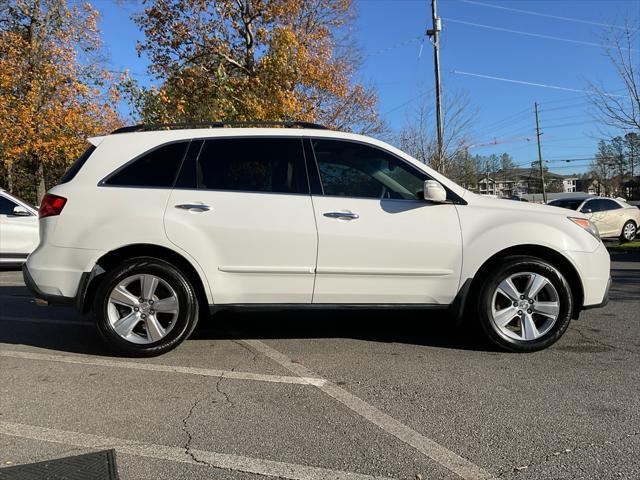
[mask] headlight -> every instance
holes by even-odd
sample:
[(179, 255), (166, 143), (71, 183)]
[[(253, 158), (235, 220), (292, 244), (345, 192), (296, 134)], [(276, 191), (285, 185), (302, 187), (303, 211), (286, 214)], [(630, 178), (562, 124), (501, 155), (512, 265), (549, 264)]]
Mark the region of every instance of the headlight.
[(585, 218), (575, 217), (566, 217), (571, 221), (589, 233), (595, 238), (600, 241), (600, 236), (597, 228), (594, 223), (589, 220)]

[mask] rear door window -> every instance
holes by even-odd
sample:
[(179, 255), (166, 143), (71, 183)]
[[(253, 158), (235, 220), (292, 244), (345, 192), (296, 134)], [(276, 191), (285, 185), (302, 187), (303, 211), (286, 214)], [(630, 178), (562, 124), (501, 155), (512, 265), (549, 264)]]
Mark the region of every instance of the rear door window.
[(213, 190), (297, 194), (308, 194), (309, 190), (303, 153), (302, 139), (298, 138), (223, 138), (206, 140), (198, 159), (198, 187), (202, 189)]
[(132, 186), (154, 188), (171, 188), (173, 184), (187, 148), (189, 141), (181, 141), (163, 145), (146, 153), (112, 173), (102, 184), (112, 186)]

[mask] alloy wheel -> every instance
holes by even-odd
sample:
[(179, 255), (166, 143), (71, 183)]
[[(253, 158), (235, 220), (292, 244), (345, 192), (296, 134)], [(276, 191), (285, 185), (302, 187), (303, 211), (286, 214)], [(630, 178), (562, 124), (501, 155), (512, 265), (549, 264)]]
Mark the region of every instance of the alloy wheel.
[(117, 284), (108, 296), (107, 314), (109, 322), (114, 331), (122, 338), (127, 341), (138, 344), (148, 344), (160, 341), (171, 331), (176, 322), (179, 311), (179, 301), (175, 290), (163, 279), (151, 274), (137, 274), (126, 278)]
[(623, 231), (623, 235), (624, 237), (627, 241), (633, 241), (636, 235), (636, 227), (634, 223), (628, 222), (624, 227)]
[(521, 272), (510, 275), (500, 282), (493, 293), (491, 307), (491, 320), (497, 332), (505, 338), (526, 342), (536, 340), (548, 333), (557, 321), (560, 313), (560, 302), (558, 293), (552, 282), (546, 277), (538, 273), (528, 272)]

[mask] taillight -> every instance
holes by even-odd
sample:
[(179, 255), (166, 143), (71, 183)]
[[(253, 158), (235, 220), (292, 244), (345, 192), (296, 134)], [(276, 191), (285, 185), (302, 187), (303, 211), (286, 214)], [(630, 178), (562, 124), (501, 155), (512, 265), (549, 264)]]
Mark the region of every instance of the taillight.
[(39, 218), (43, 218), (51, 216), (59, 215), (63, 209), (67, 201), (67, 199), (63, 197), (52, 194), (45, 194), (42, 200), (39, 210)]

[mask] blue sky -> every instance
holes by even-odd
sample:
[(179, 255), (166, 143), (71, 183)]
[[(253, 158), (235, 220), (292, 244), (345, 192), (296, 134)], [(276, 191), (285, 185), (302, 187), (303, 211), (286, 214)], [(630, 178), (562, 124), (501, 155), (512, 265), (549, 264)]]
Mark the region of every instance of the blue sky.
[[(584, 93), (511, 83), (456, 73), (462, 72), (581, 90), (588, 88), (587, 81), (602, 82), (613, 91), (622, 87), (600, 47), (588, 44), (601, 44), (602, 24), (620, 25), (625, 17), (640, 25), (640, 1), (630, 0), (438, 0), (438, 13), (444, 19), (441, 39), (441, 68), (444, 95), (465, 92), (479, 113), (473, 128), (472, 144), (483, 145), (496, 140), (503, 144), (473, 147), (472, 153), (486, 154), (508, 152), (514, 157), (516, 164), (525, 164), (537, 158), (533, 104), (536, 100), (540, 104), (543, 154), (551, 170), (566, 174), (586, 170), (600, 135)], [(433, 104), (433, 71), (432, 48), (429, 42), (418, 38), (430, 24), (430, 2), (426, 0), (355, 0), (358, 16), (355, 35), (365, 56), (364, 64), (358, 75), (358, 80), (375, 85), (378, 92), (379, 110), (392, 128), (399, 129), (421, 102)], [(141, 7), (136, 1), (119, 5), (110, 0), (99, 0), (91, 2), (102, 14), (100, 25), (111, 68), (115, 70), (129, 69), (133, 74), (144, 74), (147, 60), (136, 55), (135, 43), (143, 37), (129, 17)], [(572, 40), (576, 43), (507, 32), (474, 25), (468, 23)], [(522, 13), (513, 10), (521, 10), (543, 14)], [(142, 83), (146, 82), (145, 76), (138, 76)], [(567, 17), (574, 21), (550, 17)]]

